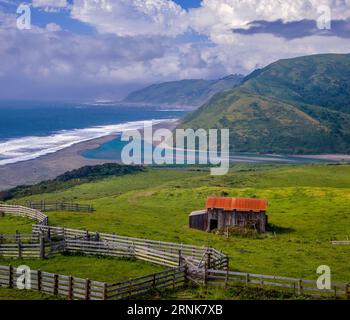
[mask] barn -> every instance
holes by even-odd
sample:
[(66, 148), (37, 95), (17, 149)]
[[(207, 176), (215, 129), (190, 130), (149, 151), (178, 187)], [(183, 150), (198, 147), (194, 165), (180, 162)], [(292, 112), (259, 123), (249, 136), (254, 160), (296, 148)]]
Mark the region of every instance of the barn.
[(189, 227), (205, 231), (209, 231), (217, 229), (224, 229), (227, 227), (240, 227), (253, 228), (262, 233), (266, 232), (266, 229), (268, 221), (267, 213), (268, 202), (264, 199), (233, 198), (219, 197), (208, 197), (205, 210), (196, 211), (191, 213), (189, 219)]

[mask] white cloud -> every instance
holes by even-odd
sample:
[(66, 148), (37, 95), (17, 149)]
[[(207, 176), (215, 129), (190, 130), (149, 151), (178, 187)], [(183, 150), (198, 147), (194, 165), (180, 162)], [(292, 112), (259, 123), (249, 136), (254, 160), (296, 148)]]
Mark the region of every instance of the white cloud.
[(32, 5), (34, 8), (38, 8), (43, 10), (47, 12), (55, 12), (59, 11), (63, 9), (68, 9), (69, 7), (67, 0), (32, 0)]
[[(150, 83), (188, 78), (215, 78), (232, 73), (246, 73), (280, 59), (310, 54), (334, 52), (339, 53), (350, 53), (350, 44), (349, 39), (332, 36), (311, 36), (290, 40), (270, 34), (258, 34), (248, 35), (232, 33), (232, 28), (239, 25), (244, 26), (247, 21), (259, 19), (274, 20), (284, 14), (284, 21), (299, 19), (297, 13), (303, 9), (296, 4), (288, 14), (279, 9), (277, 0), (260, 0), (268, 10), (269, 14), (262, 11), (263, 6), (254, 6), (259, 2), (254, 0), (204, 0), (201, 8), (186, 11), (170, 1), (160, 0), (138, 0), (98, 1), (76, 0), (72, 9), (72, 16), (97, 28), (99, 33), (91, 35), (80, 35), (68, 31), (60, 32), (60, 26), (52, 22), (42, 28), (33, 25), (31, 30), (21, 31), (16, 29), (16, 16), (0, 12), (0, 76), (1, 98), (6, 94), (21, 94), (27, 98), (28, 92), (41, 98), (45, 93), (50, 97), (62, 96), (84, 98), (88, 96), (99, 95), (107, 91), (114, 95), (125, 95), (130, 86), (142, 86)], [(190, 28), (210, 38), (175, 38)], [(235, 1), (241, 5), (232, 9)], [(338, 0), (339, 6), (348, 2)], [(309, 14), (305, 6), (304, 13), (305, 17)], [(250, 3), (246, 7), (242, 6), (244, 2)], [(238, 15), (244, 11), (246, 16)], [(292, 2), (285, 0), (285, 5)], [(345, 6), (342, 14), (346, 14)]]
[(55, 23), (50, 23), (46, 25), (46, 30), (50, 32), (55, 32), (60, 31), (62, 30), (61, 26)]
[(345, 19), (350, 18), (350, 0), (203, 0), (201, 7), (190, 10), (188, 14), (188, 18), (193, 29), (202, 34), (208, 35), (214, 43), (236, 43), (236, 37), (232, 34), (232, 30), (236, 28), (247, 28), (249, 23), (257, 20), (272, 21), (282, 20), (284, 22), (300, 21), (306, 19), (316, 21), (324, 13), (321, 6), (324, 5), (331, 9), (331, 19)]
[(178, 5), (172, 1), (164, 0), (98, 0), (94, 1), (88, 0), (76, 0), (72, 8), (71, 14), (73, 18), (94, 26), (101, 32), (106, 33), (113, 33), (119, 36), (136, 36), (161, 35), (172, 36), (177, 35), (186, 31), (186, 12)]
[(32, 0), (32, 3), (33, 7), (52, 7), (63, 8), (68, 6), (68, 4), (67, 0)]
[(75, 0), (71, 13), (72, 17), (95, 27), (101, 32), (113, 33), (119, 36), (144, 36), (151, 35), (174, 36), (182, 34), (191, 29), (201, 34), (206, 35), (215, 43), (232, 43), (236, 40), (231, 31), (236, 28), (247, 28), (249, 23), (256, 20), (273, 21), (280, 20), (284, 22), (299, 21), (306, 19), (317, 20), (323, 13), (319, 11), (322, 5), (328, 6), (331, 10), (331, 19), (345, 19), (350, 18), (350, 0), (203, 0), (200, 7), (186, 11), (170, 0), (88, 0)]

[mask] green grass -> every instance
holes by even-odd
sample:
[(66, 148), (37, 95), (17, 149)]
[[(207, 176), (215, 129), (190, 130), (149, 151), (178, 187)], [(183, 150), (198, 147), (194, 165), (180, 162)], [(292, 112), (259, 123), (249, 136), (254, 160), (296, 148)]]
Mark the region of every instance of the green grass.
[[(79, 186), (67, 191), (26, 198), (33, 200), (80, 200), (93, 204), (97, 211), (91, 214), (81, 213), (49, 212), (50, 224), (103, 232), (114, 232), (121, 235), (141, 237), (165, 241), (173, 241), (201, 245), (209, 244), (229, 255), (231, 269), (244, 272), (278, 275), (317, 280), (316, 268), (325, 264), (331, 267), (333, 280), (339, 282), (350, 282), (349, 265), (348, 261), (350, 246), (332, 246), (329, 241), (334, 238), (345, 239), (350, 233), (350, 165), (262, 166), (240, 166), (234, 167), (226, 177), (210, 177), (209, 173), (180, 170), (152, 170), (148, 172), (126, 177), (113, 178)], [(188, 229), (188, 216), (191, 211), (203, 208), (208, 195), (217, 195), (251, 197), (263, 197), (269, 200), (269, 221), (275, 227), (276, 237), (271, 232), (256, 239), (238, 237), (226, 238), (214, 234)], [(64, 257), (62, 273), (84, 272), (85, 268), (76, 262), (83, 258)], [(52, 268), (56, 264), (55, 260), (47, 260), (42, 266), (43, 270)], [(97, 268), (93, 272), (103, 277), (107, 269)], [(139, 268), (144, 275), (149, 272), (143, 263)], [(0, 233), (4, 230), (0, 224)]]
[(15, 234), (17, 230), (18, 231), (23, 234), (26, 233), (31, 233), (32, 228), (32, 224), (35, 223), (35, 220), (31, 220), (26, 218), (19, 217), (7, 215), (4, 217), (0, 217), (0, 233), (3, 234)]
[(0, 300), (62, 300), (62, 298), (60, 297), (45, 294), (30, 290), (21, 290), (4, 288), (0, 288)]
[(158, 266), (131, 259), (121, 259), (105, 257), (70, 255), (61, 255), (46, 260), (32, 259), (25, 259), (21, 260), (17, 259), (10, 259), (0, 258), (0, 265), (11, 265), (15, 267), (22, 265), (26, 265), (35, 270), (40, 270), (58, 274), (83, 278), (109, 283), (113, 283), (153, 273), (164, 270), (163, 267)]

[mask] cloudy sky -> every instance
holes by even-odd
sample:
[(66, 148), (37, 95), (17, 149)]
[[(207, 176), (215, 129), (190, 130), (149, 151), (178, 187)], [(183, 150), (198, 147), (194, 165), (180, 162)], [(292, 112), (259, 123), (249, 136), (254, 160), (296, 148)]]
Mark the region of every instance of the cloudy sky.
[[(232, 73), (246, 74), (279, 59), (318, 53), (350, 53), (350, 0), (118, 0), (0, 0), (0, 99), (76, 99), (80, 100), (109, 99), (120, 99), (132, 90), (152, 83), (189, 78), (216, 79)], [(31, 13), (31, 28), (23, 30), (16, 25), (23, 12), (16, 12), (20, 3), (28, 3)], [(331, 30), (319, 28), (327, 26), (327, 16), (331, 16)]]

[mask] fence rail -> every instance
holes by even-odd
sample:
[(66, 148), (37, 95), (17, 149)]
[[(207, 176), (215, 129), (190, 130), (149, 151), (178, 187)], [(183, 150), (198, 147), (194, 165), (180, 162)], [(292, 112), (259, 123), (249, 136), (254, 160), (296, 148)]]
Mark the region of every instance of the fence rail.
[(9, 205), (1, 204), (0, 202), (0, 213), (1, 215), (5, 214), (9, 214), (23, 217), (31, 219), (36, 220), (38, 221), (38, 225), (48, 225), (48, 218), (46, 215), (39, 211), (34, 209), (22, 206), (16, 205)]
[(350, 245), (350, 241), (332, 241), (330, 242), (334, 245)]
[(245, 273), (208, 269), (204, 279), (203, 280), (204, 284), (208, 285), (221, 286), (226, 287), (231, 284), (245, 284), (246, 286), (253, 285), (259, 286), (263, 288), (272, 288), (292, 293), (297, 296), (300, 295), (308, 295), (321, 297), (330, 295), (335, 298), (350, 299), (350, 284), (345, 284), (333, 283), (330, 289), (319, 289), (317, 286), (317, 282), (313, 280), (309, 280), (286, 277)]
[(28, 235), (16, 234), (14, 235), (0, 235), (0, 257), (25, 259), (30, 258), (38, 258), (42, 259), (51, 257), (57, 254), (62, 253), (66, 251), (65, 246), (65, 240), (57, 241), (52, 241), (45, 238), (39, 235)]
[[(158, 290), (166, 288), (174, 288), (182, 286), (186, 283), (186, 276), (185, 267), (178, 267), (172, 269), (125, 281), (114, 284), (108, 284), (104, 282), (100, 282), (87, 279), (50, 273), (37, 270), (31, 270), (30, 275), (30, 289), (49, 294), (65, 297), (71, 300), (114, 300), (129, 299), (156, 289)], [(11, 266), (0, 266), (0, 287), (17, 288), (17, 281), (22, 274), (21, 271)]]
[[(105, 283), (69, 276), (61, 275), (45, 272), (38, 270), (31, 270), (30, 275), (30, 289), (39, 291), (44, 293), (66, 297), (69, 299), (100, 300), (105, 299), (106, 285)], [(13, 288), (17, 288), (17, 281), (22, 274), (19, 270), (10, 266), (0, 266), (0, 286), (4, 287)]]
[(29, 202), (26, 203), (25, 206), (36, 210), (44, 211), (61, 211), (82, 212), (86, 212), (90, 213), (95, 211), (94, 207), (91, 205), (86, 205), (74, 203), (70, 203), (60, 202), (49, 203), (45, 201), (42, 201), (37, 203)]
[(177, 267), (179, 268), (174, 268), (161, 272), (156, 273), (149, 275), (121, 282), (114, 284), (107, 285), (107, 299), (125, 299), (140, 295), (145, 293), (151, 290), (160, 289), (170, 288), (174, 289), (178, 287), (184, 286), (186, 282), (186, 267)]
[(79, 251), (88, 254), (119, 256), (126, 256), (130, 255), (138, 259), (166, 266), (173, 267), (179, 265), (179, 261), (180, 257), (188, 257), (199, 266), (204, 264), (204, 262), (209, 260), (208, 268), (228, 269), (228, 260), (226, 255), (212, 248), (195, 246), (191, 245), (143, 239), (115, 235), (67, 228), (38, 225), (33, 225), (32, 234), (43, 234), (49, 238), (60, 238), (65, 239), (67, 251)]

